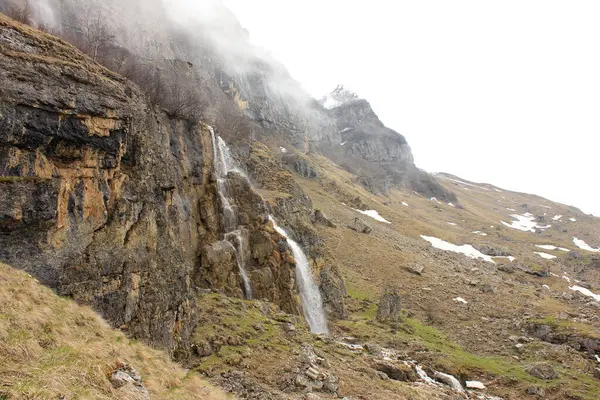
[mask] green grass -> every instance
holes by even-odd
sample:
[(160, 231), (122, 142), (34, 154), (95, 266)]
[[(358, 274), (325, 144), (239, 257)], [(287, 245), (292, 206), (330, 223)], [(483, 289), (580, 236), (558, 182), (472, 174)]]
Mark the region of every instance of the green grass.
[(597, 339), (600, 339), (600, 333), (590, 325), (565, 319), (560, 319), (550, 316), (544, 318), (534, 319), (529, 321), (536, 323), (551, 326), (560, 332), (571, 333), (581, 336)]
[[(600, 382), (583, 372), (575, 372), (571, 369), (565, 369), (555, 364), (556, 369), (560, 375), (558, 379), (550, 381), (541, 380), (528, 374), (524, 369), (530, 362), (521, 362), (509, 357), (480, 355), (472, 353), (451, 340), (442, 332), (434, 327), (426, 325), (417, 319), (405, 318), (401, 325), (404, 325), (403, 329), (397, 329), (394, 336), (398, 339), (412, 343), (427, 350), (432, 356), (429, 360), (432, 367), (452, 374), (459, 377), (473, 377), (481, 374), (494, 376), (526, 386), (534, 385), (548, 389), (565, 387), (585, 400), (593, 400), (600, 391)], [(345, 326), (354, 335), (383, 343), (390, 338), (389, 327), (374, 322), (372, 317), (374, 306), (365, 311), (354, 314), (355, 319), (350, 321), (340, 321), (339, 324)]]

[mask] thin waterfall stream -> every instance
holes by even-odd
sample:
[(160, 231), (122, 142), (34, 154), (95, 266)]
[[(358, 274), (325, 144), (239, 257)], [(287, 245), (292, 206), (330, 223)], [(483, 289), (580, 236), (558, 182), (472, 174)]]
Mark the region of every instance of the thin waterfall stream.
[[(226, 232), (224, 238), (234, 246), (238, 265), (247, 298), (252, 299), (252, 292), (249, 278), (245, 267), (243, 234), (237, 225), (237, 216), (236, 207), (231, 204), (227, 192), (227, 176), (229, 172), (236, 172), (246, 177), (243, 171), (237, 167), (227, 145), (223, 139), (215, 134), (213, 128), (209, 128), (212, 137), (214, 166), (217, 176), (218, 190), (223, 209)], [(296, 281), (305, 317), (313, 333), (328, 333), (327, 321), (320, 292), (314, 281), (307, 257), (298, 243), (291, 239), (285, 230), (278, 226), (273, 217), (269, 216), (274, 225), (275, 230), (286, 238), (296, 262)]]
[(225, 233), (224, 238), (234, 246), (236, 259), (244, 287), (245, 295), (247, 299), (252, 299), (252, 290), (249, 277), (245, 268), (244, 249), (243, 239), (240, 231), (236, 230), (237, 226), (237, 212), (231, 204), (227, 195), (227, 176), (229, 172), (233, 171), (241, 173), (241, 171), (234, 166), (232, 157), (226, 144), (221, 138), (216, 136), (213, 128), (209, 126), (213, 147), (213, 164), (217, 178), (217, 187), (223, 210), (224, 220), (224, 227)]
[(323, 304), (320, 292), (313, 279), (308, 260), (304, 252), (297, 242), (289, 238), (287, 232), (277, 225), (272, 216), (268, 217), (273, 223), (276, 231), (285, 237), (291, 249), (296, 262), (296, 279), (304, 313), (306, 318), (313, 333), (328, 333), (327, 321), (323, 307)]

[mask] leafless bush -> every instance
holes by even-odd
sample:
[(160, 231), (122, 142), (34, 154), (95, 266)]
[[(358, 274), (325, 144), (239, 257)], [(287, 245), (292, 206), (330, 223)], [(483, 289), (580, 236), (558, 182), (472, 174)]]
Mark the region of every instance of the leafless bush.
[(215, 124), (221, 132), (225, 132), (225, 134), (231, 137), (253, 140), (255, 140), (256, 128), (250, 119), (243, 115), (243, 114), (232, 102), (231, 104), (227, 103), (221, 105), (217, 113)]
[(26, 0), (23, 5), (14, 3), (6, 4), (2, 5), (1, 11), (11, 18), (21, 23), (30, 25), (32, 22), (32, 14), (33, 14), (31, 6), (28, 0)]

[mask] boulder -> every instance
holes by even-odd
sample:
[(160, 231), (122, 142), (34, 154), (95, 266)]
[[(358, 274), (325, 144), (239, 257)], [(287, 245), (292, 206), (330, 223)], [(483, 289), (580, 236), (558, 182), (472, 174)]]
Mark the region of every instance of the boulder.
[(372, 227), (368, 224), (362, 220), (360, 218), (356, 217), (353, 222), (347, 225), (347, 227), (357, 232), (361, 233), (368, 234), (372, 232)]
[(300, 158), (295, 162), (294, 166), (294, 170), (295, 169), (297, 173), (306, 178), (310, 178), (310, 179), (318, 177), (317, 173), (307, 160), (304, 158)]
[(465, 384), (468, 389), (473, 389), (482, 390), (486, 389), (485, 385), (481, 382), (479, 381), (466, 381)]
[(377, 314), (377, 321), (382, 322), (395, 322), (401, 319), (401, 298), (399, 294), (398, 289), (393, 288), (389, 288), (384, 291), (381, 297), (379, 302)]
[(422, 275), (424, 271), (424, 267), (419, 265), (410, 265), (404, 267), (407, 271), (417, 275)]
[(319, 288), (321, 292), (324, 306), (328, 314), (340, 319), (346, 319), (348, 316), (348, 312), (345, 301), (346, 301), (347, 293), (343, 279), (339, 270), (336, 265), (328, 265), (320, 272), (320, 284)]
[(555, 379), (559, 376), (557, 372), (550, 364), (546, 363), (539, 363), (527, 367), (526, 370), (529, 374), (540, 379), (546, 380), (550, 380)]
[(135, 400), (150, 400), (150, 394), (143, 384), (141, 376), (134, 368), (127, 364), (122, 363), (110, 374), (110, 382), (120, 395), (120, 397)]
[(337, 228), (337, 225), (330, 220), (323, 212), (319, 210), (315, 210), (311, 215), (311, 222), (314, 224), (320, 224), (327, 227), (333, 228)]
[(394, 380), (408, 382), (415, 382), (418, 380), (418, 376), (411, 366), (407, 364), (403, 363), (396, 363), (382, 360), (378, 360), (373, 363), (373, 368), (376, 370), (386, 374), (389, 378)]

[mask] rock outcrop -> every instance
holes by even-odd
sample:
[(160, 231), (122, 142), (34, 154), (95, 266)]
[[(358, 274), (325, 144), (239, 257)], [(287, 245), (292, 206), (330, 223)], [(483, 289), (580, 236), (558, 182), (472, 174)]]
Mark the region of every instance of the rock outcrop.
[(381, 192), (385, 193), (393, 186), (399, 186), (408, 188), (421, 194), (428, 198), (435, 197), (446, 202), (456, 202), (456, 196), (442, 187), (435, 178), (416, 167), (410, 146), (403, 136), (383, 124), (373, 110), (367, 100), (359, 98), (353, 93), (340, 86), (320, 101), (334, 121), (341, 136), (340, 144), (331, 145), (327, 142), (321, 146), (321, 150), (340, 165), (353, 173), (357, 174), (362, 184), (371, 191), (376, 193)]
[[(0, 15), (0, 146), (0, 260), (25, 270), (59, 293), (95, 307), (110, 323), (148, 342), (171, 351), (186, 347), (195, 325), (194, 287), (218, 288), (232, 295), (242, 295), (242, 281), (231, 246), (224, 243), (224, 217), (214, 172), (211, 135), (206, 125), (176, 118), (152, 105), (136, 86), (99, 65), (60, 39), (12, 22)], [(287, 249), (281, 246), (281, 237), (270, 227), (264, 202), (243, 177), (230, 174), (226, 182), (238, 208), (238, 220), (257, 295), (272, 300), (288, 312), (299, 312), (293, 280), (293, 263)]]
[(337, 266), (329, 264), (320, 272), (320, 289), (325, 309), (328, 314), (340, 319), (346, 319), (348, 316), (348, 311), (346, 307), (346, 301), (347, 293), (345, 285), (340, 272)]
[(400, 320), (401, 316), (401, 298), (399, 294), (398, 289), (392, 288), (387, 288), (384, 292), (381, 297), (378, 305), (377, 316), (377, 321), (382, 322), (396, 322)]

